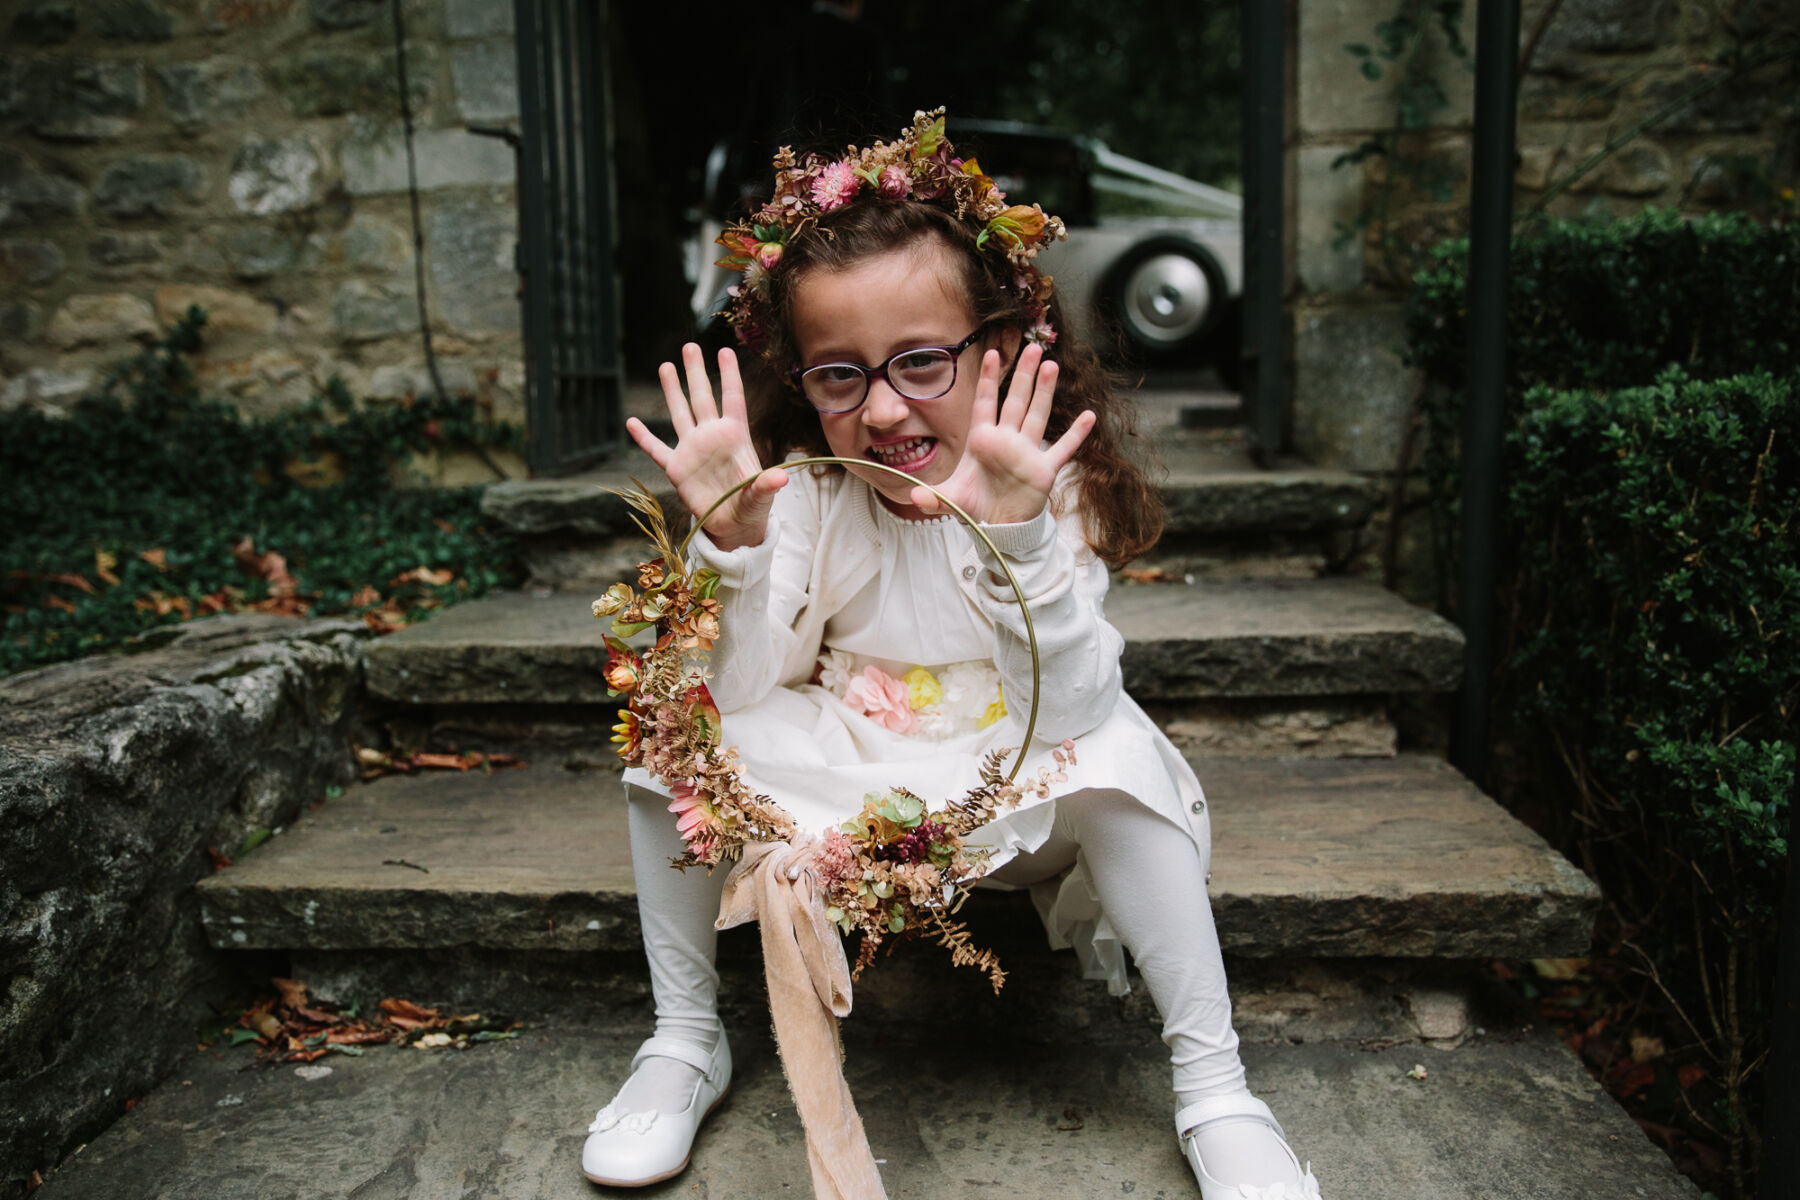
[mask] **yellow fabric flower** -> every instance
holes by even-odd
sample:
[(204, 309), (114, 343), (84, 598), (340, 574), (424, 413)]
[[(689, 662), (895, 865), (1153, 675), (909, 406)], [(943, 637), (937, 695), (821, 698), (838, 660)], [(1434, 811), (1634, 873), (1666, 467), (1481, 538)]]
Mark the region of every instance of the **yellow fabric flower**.
[(936, 706), (943, 701), (943, 690), (938, 680), (923, 667), (915, 667), (902, 677), (902, 681), (907, 687), (909, 707), (915, 711)]
[(995, 700), (988, 707), (978, 722), (979, 729), (986, 729), (1006, 716), (1007, 710), (1004, 700), (1003, 687), (997, 687)]

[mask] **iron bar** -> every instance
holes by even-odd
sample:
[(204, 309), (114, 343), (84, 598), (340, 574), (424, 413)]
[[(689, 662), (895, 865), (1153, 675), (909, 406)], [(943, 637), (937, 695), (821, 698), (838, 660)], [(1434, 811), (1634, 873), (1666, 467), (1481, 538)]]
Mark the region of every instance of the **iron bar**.
[(1244, 112), (1241, 155), (1244, 185), (1242, 343), (1244, 406), (1249, 416), (1251, 450), (1258, 463), (1265, 466), (1284, 448), (1284, 410), (1286, 406), (1284, 224), (1284, 180), (1286, 149), (1285, 103), (1287, 51), (1284, 26), (1286, 4), (1272, 0), (1244, 0), (1241, 18), (1244, 76)]
[(1452, 761), (1479, 786), (1487, 774), (1489, 713), (1495, 649), (1497, 547), (1507, 361), (1506, 311), (1509, 280), (1519, 29), (1519, 0), (1479, 0), (1476, 47), (1476, 80), (1471, 192), (1469, 288), (1469, 381), (1463, 432), (1463, 464), (1458, 609), (1465, 638), (1464, 666), (1451, 751)]

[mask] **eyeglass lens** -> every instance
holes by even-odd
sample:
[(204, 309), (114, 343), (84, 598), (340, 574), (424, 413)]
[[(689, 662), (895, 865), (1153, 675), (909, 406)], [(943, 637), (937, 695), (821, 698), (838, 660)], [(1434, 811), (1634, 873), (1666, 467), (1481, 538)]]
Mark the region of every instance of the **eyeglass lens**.
[(800, 379), (803, 392), (810, 403), (820, 411), (829, 413), (846, 411), (861, 405), (875, 376), (882, 373), (896, 392), (910, 400), (936, 399), (953, 387), (956, 375), (956, 357), (949, 349), (934, 347), (905, 352), (892, 358), (881, 368), (873, 370), (849, 363), (826, 364), (803, 372)]

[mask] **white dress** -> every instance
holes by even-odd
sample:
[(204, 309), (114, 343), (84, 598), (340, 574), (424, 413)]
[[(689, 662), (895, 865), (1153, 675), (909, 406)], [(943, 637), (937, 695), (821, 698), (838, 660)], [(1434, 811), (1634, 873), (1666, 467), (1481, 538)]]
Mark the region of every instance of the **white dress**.
[[(1021, 744), (1031, 689), (1030, 653), (1015, 593), (983, 547), (953, 518), (909, 522), (890, 513), (866, 484), (847, 473), (798, 470), (776, 499), (769, 534), (761, 545), (723, 553), (702, 534), (694, 540), (696, 559), (720, 572), (723, 634), (712, 653), (710, 688), (722, 714), (724, 744), (736, 746), (749, 784), (779, 802), (803, 829), (822, 830), (859, 812), (866, 794), (902, 785), (937, 808), (978, 784), (981, 762), (992, 749)], [(1005, 555), (1029, 602), (1043, 666), (1038, 726), (1019, 781), (1033, 779), (1063, 738), (1073, 739), (1077, 761), (1047, 801), (1032, 794), (968, 840), (991, 850), (990, 870), (1042, 845), (1051, 833), (1054, 798), (1086, 788), (1118, 788), (1170, 820), (1172, 836), (1191, 836), (1206, 870), (1211, 838), (1200, 785), (1179, 753), (1120, 686), (1121, 637), (1103, 618), (1107, 571), (1085, 544), (1077, 517), (984, 527)], [(1053, 946), (1074, 946), (1090, 978), (1105, 978), (1115, 993), (1125, 990), (1123, 955), (1079, 857), (1069, 874), (1032, 892)], [(636, 767), (624, 776), (634, 786), (667, 791)]]

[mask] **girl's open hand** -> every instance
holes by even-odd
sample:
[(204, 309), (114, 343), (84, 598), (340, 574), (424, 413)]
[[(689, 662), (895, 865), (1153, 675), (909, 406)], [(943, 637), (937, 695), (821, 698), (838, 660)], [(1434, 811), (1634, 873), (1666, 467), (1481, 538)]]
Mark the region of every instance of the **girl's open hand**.
[[(1021, 351), (1003, 407), (1000, 403), (1001, 355), (993, 349), (984, 354), (964, 450), (955, 470), (937, 489), (980, 523), (1000, 524), (1030, 521), (1042, 512), (1059, 471), (1083, 443), (1097, 420), (1092, 410), (1083, 411), (1051, 446), (1042, 445), (1052, 407), (1059, 366), (1044, 359), (1040, 346), (1031, 343)], [(935, 494), (920, 486), (911, 492), (912, 503), (926, 513), (935, 514), (945, 510)]]
[(627, 420), (627, 431), (640, 448), (664, 471), (683, 504), (698, 518), (735, 485), (752, 476), (760, 476), (718, 508), (705, 522), (706, 532), (722, 550), (760, 544), (764, 538), (773, 497), (788, 481), (787, 471), (777, 468), (763, 472), (750, 435), (743, 387), (734, 352), (728, 348), (719, 350), (720, 401), (716, 404), (700, 346), (688, 342), (681, 353), (688, 386), (684, 395), (680, 374), (672, 363), (664, 362), (658, 371), (677, 442), (671, 448), (634, 417)]

